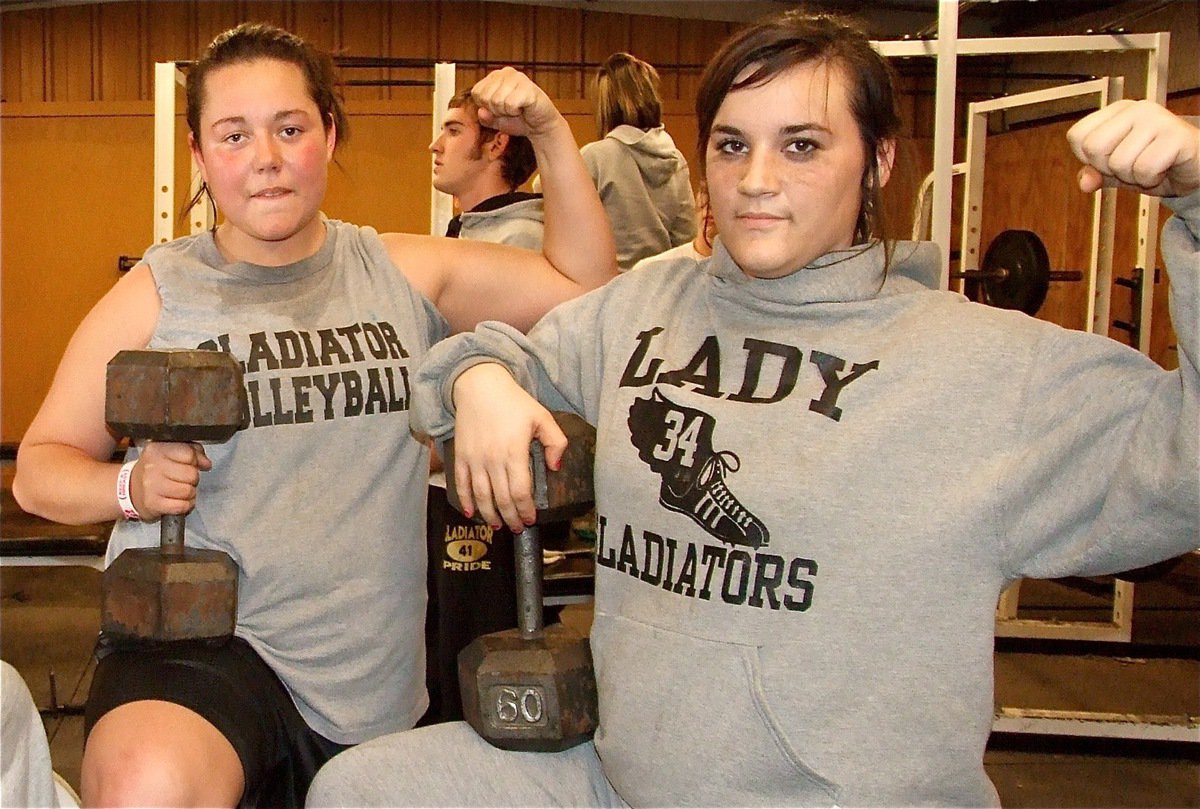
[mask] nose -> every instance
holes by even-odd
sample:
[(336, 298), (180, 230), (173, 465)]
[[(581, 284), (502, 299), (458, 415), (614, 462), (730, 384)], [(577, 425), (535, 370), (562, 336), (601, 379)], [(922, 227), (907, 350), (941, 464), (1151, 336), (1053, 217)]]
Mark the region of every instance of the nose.
[(272, 136), (257, 137), (255, 148), (255, 165), (258, 170), (267, 170), (277, 168), (282, 162), (280, 146)]
[(748, 196), (759, 196), (772, 194), (778, 192), (778, 179), (775, 169), (773, 157), (768, 150), (760, 149), (750, 151), (744, 164), (744, 170), (738, 184), (738, 192)]
[(440, 135), (429, 144), (428, 149), (431, 153), (436, 154), (440, 152), (442, 147), (441, 145), (443, 137), (444, 136)]

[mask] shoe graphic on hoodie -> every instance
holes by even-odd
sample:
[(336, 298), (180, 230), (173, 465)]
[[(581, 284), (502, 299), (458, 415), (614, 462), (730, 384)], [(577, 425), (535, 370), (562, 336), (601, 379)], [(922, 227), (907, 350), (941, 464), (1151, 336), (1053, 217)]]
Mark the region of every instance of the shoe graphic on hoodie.
[(764, 523), (743, 506), (725, 483), (726, 474), (738, 472), (739, 462), (737, 455), (729, 451), (714, 451), (711, 440), (716, 419), (702, 411), (678, 405), (666, 399), (656, 388), (649, 399), (635, 399), (628, 418), (632, 441), (641, 459), (662, 477), (659, 495), (659, 503), (670, 510), (687, 516), (713, 536), (725, 543), (759, 548), (769, 544), (769, 533)]

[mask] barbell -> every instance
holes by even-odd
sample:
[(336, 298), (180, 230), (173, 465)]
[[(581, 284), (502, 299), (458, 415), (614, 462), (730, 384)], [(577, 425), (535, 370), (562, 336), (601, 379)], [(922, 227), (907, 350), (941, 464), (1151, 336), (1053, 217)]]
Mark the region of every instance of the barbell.
[(985, 252), (979, 269), (950, 272), (950, 277), (978, 283), (982, 303), (999, 308), (1018, 310), (1034, 316), (1044, 303), (1051, 281), (1081, 281), (1084, 273), (1074, 270), (1052, 270), (1046, 248), (1041, 239), (1033, 231), (1011, 229), (1002, 231), (990, 244)]

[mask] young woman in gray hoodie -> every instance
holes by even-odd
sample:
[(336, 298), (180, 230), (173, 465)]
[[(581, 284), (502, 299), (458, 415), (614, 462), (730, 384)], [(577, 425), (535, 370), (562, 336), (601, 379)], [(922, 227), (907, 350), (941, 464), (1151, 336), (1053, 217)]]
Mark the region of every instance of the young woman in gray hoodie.
[(527, 335), (490, 323), (433, 347), (414, 382), (414, 419), (436, 437), (455, 430), (457, 487), (483, 519), (519, 527), (533, 519), (528, 444), (536, 436), (553, 468), (566, 441), (542, 405), (578, 412), (597, 428), (595, 486), (598, 534), (592, 633), (600, 722), (594, 740), (560, 753), (514, 753), (492, 748), (463, 723), (381, 737), (333, 759), (309, 793), (312, 805), (759, 806), (982, 806), (999, 804), (981, 760), (993, 721), (993, 648), (996, 599), (1013, 579), (1116, 573), (1191, 551), (1200, 541), (1200, 373), (1200, 131), (1153, 102), (1122, 100), (1080, 120), (1068, 133), (1085, 193), (1112, 181), (1163, 198), (1175, 214), (1161, 232), (1181, 367), (1171, 372), (1117, 341), (976, 303), (938, 286), (939, 255), (933, 243), (881, 241), (877, 202), (893, 166), (898, 125), (888, 65), (858, 30), (829, 17), (790, 14), (744, 30), (723, 46), (705, 72), (697, 97), (700, 154), (718, 234), (712, 258), (665, 261), (629, 273), (551, 312)]

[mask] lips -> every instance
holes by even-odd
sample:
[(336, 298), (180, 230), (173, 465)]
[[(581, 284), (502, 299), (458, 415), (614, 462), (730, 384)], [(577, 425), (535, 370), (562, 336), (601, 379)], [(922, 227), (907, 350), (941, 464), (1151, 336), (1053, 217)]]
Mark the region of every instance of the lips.
[(737, 214), (736, 219), (741, 223), (750, 228), (767, 228), (785, 221), (786, 217), (771, 214), (762, 212), (745, 212)]
[(288, 195), (292, 193), (290, 189), (279, 187), (270, 187), (251, 194), (253, 198), (270, 200), (280, 198)]

